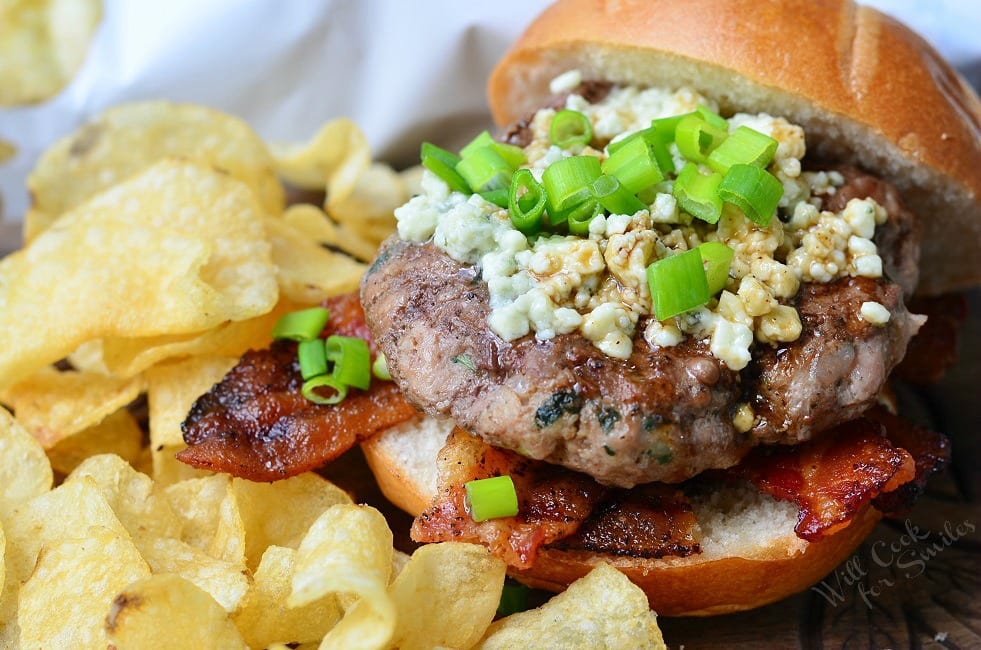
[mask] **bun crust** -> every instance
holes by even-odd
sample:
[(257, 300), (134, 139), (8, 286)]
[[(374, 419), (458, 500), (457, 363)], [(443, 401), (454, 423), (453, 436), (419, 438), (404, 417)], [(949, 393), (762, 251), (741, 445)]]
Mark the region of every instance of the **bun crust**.
[[(747, 610), (776, 601), (801, 591), (817, 582), (853, 553), (881, 517), (873, 508), (866, 508), (850, 525), (817, 542), (807, 543), (784, 531), (775, 531), (765, 547), (748, 546), (738, 554), (721, 555), (708, 553), (682, 558), (649, 559), (604, 555), (582, 551), (544, 550), (532, 568), (524, 571), (509, 570), (510, 576), (532, 587), (559, 592), (601, 562), (609, 563), (624, 573), (647, 594), (651, 607), (662, 616), (707, 616)], [(362, 449), (384, 495), (394, 504), (415, 517), (429, 506), (436, 484), (436, 453), (453, 425), (422, 418), (381, 433), (362, 443)]]
[(965, 288), (981, 281), (981, 267), (972, 261), (981, 242), (981, 101), (966, 83), (923, 39), (893, 19), (847, 0), (560, 0), (531, 24), (496, 67), (489, 80), (488, 93), (494, 120), (502, 126), (527, 116), (547, 101), (549, 81), (565, 70), (580, 69), (584, 78), (639, 85), (688, 86), (718, 101), (723, 112), (767, 112), (785, 117), (805, 127), (809, 148), (827, 160), (856, 163), (895, 184), (919, 218), (923, 234), (921, 292), (936, 293)]

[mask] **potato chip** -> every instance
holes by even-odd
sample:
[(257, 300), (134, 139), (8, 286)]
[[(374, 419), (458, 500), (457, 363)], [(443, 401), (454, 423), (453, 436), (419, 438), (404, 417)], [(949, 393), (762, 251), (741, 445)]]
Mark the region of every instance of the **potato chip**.
[(199, 356), (174, 363), (158, 365), (148, 370), (146, 374), (148, 393), (150, 439), (153, 461), (153, 473), (155, 480), (168, 484), (203, 473), (177, 461), (173, 456), (185, 447), (181, 426), (195, 400), (205, 393), (235, 365), (237, 357)]
[(133, 401), (143, 390), (144, 383), (142, 378), (122, 379), (92, 372), (60, 371), (51, 366), (46, 366), (26, 379), (2, 391), (0, 400), (12, 407), (19, 421), (47, 448), (72, 435), (97, 424), (110, 414)]
[(477, 643), (493, 620), (499, 603), (505, 576), (505, 563), (492, 555), (483, 546), (451, 542), (421, 546), (413, 553), (409, 562), (390, 586), (389, 591), (398, 611), (396, 628), (389, 645), (401, 650), (426, 649), (440, 646), (451, 648), (468, 648)]
[(278, 174), (288, 183), (299, 188), (313, 190), (327, 189), (329, 193), (347, 195), (360, 175), (370, 165), (370, 152), (364, 135), (355, 123), (348, 119), (337, 119), (324, 125), (309, 143), (298, 145), (272, 144)]
[(231, 479), (226, 475), (215, 475), (209, 477), (186, 480), (163, 489), (169, 503), (182, 522), (181, 539), (216, 558), (245, 566), (245, 531), (237, 500), (231, 486)]
[[(4, 582), (0, 591), (0, 648), (15, 648), (19, 640), (20, 630), (17, 621), (17, 596), (20, 586), (19, 582), (13, 578), (12, 562), (6, 540), (4, 540), (4, 553), (0, 558), (3, 564)], [(0, 530), (2, 530), (2, 524), (0, 524)]]
[(122, 535), (109, 529), (94, 526), (75, 529), (71, 538), (57, 540), (43, 549), (31, 577), (20, 589), (17, 615), (20, 626), (20, 645), (24, 648), (89, 648), (103, 650), (108, 646), (103, 624), (115, 595), (129, 583), (149, 576), (150, 570), (131, 541)]
[(334, 596), (330, 594), (299, 607), (289, 609), (285, 604), (290, 593), (296, 553), (293, 549), (270, 545), (264, 552), (254, 575), (254, 585), (233, 618), (247, 644), (253, 648), (265, 648), (276, 642), (288, 643), (319, 642), (340, 618), (341, 612)]
[(182, 577), (171, 574), (160, 574), (131, 583), (116, 596), (105, 620), (105, 629), (110, 643), (118, 650), (157, 648), (166, 640), (165, 647), (180, 648), (206, 648), (210, 650), (246, 649), (240, 634), (223, 609), (209, 594)]
[(288, 224), (308, 238), (326, 247), (343, 251), (364, 262), (371, 262), (375, 257), (377, 250), (377, 244), (370, 241), (347, 227), (335, 222), (319, 207), (309, 204), (297, 204), (288, 207), (282, 217), (282, 221)]
[(249, 588), (250, 583), (245, 574), (245, 566), (213, 558), (205, 552), (177, 539), (144, 534), (134, 537), (134, 542), (154, 573), (173, 573), (186, 579), (208, 593), (229, 613), (235, 612)]
[(24, 429), (16, 419), (6, 410), (0, 407), (0, 522), (8, 521), (14, 509), (35, 497), (46, 493), (51, 489), (53, 482), (52, 469), (43, 449), (33, 436)]
[(278, 280), (281, 291), (287, 298), (296, 302), (310, 304), (321, 302), (328, 297), (357, 290), (362, 276), (367, 266), (344, 254), (328, 250), (287, 223), (279, 219), (268, 218), (265, 223), (272, 250), (272, 258), (278, 269)]
[(12, 384), (75, 350), (82, 342), (107, 336), (150, 336), (200, 331), (230, 320), (243, 320), (269, 312), (276, 303), (278, 291), (258, 207), (251, 192), (244, 185), (225, 175), (181, 161), (164, 161), (129, 181), (102, 194), (64, 216), (58, 227), (48, 230), (29, 247), (0, 260), (0, 328), (19, 345), (0, 348), (0, 386)]
[(333, 593), (354, 595), (360, 599), (324, 638), (320, 648), (337, 648), (350, 649), (384, 647), (394, 631), (396, 611), (392, 600), (386, 591), (392, 564), (392, 534), (383, 516), (372, 507), (341, 504), (329, 508), (312, 526), (298, 549), (291, 593), (287, 602), (288, 607), (301, 607)]
[(571, 584), (566, 591), (556, 596), (539, 608), (511, 615), (492, 624), (478, 648), (486, 650), (520, 647), (525, 648), (572, 649), (585, 648), (666, 648), (656, 621), (657, 615), (650, 609), (645, 593), (621, 573), (607, 564), (600, 564), (587, 575)]
[(121, 182), (166, 158), (177, 157), (221, 172), (241, 181), (253, 190), (263, 211), (269, 214), (280, 214), (284, 204), (284, 192), (275, 174), (273, 160), (264, 143), (243, 120), (206, 107), (154, 101), (128, 104), (106, 111), (90, 123), (50, 147), (41, 158), (28, 180), (28, 186), (34, 198), (34, 205), (25, 218), (25, 241), (31, 242), (60, 216), (104, 190)]
[(272, 483), (259, 483), (237, 478), (233, 479), (232, 486), (246, 530), (246, 552), (247, 564), (251, 569), (257, 567), (266, 548), (272, 545), (297, 549), (313, 523), (330, 507), (339, 503), (351, 504), (352, 500), (348, 494), (317, 474), (307, 473)]
[(91, 480), (97, 485), (102, 495), (126, 530), (133, 536), (147, 534), (165, 537), (180, 537), (182, 524), (164, 494), (156, 488), (151, 478), (139, 472), (118, 456), (107, 454), (90, 457), (83, 462), (64, 481), (63, 486), (68, 486), (78, 481)]
[[(4, 561), (6, 550), (6, 539), (3, 530), (2, 521), (0, 521), (0, 598), (2, 598), (4, 587), (6, 570)], [(0, 604), (0, 611), (2, 611), (2, 604)], [(4, 620), (0, 617), (0, 624)]]
[(395, 231), (396, 223), (393, 211), (410, 199), (405, 184), (400, 175), (387, 165), (380, 163), (374, 163), (360, 175), (349, 193), (329, 191), (326, 198), (325, 210), (332, 218), (376, 245)]
[(134, 466), (139, 461), (142, 452), (143, 434), (137, 422), (127, 409), (123, 408), (108, 416), (100, 423), (62, 440), (46, 452), (52, 467), (55, 471), (67, 475), (88, 457), (101, 454), (115, 454)]
[(102, 17), (102, 4), (100, 0), (43, 0), (29, 2), (17, 1), (0, 3), (0, 107), (36, 103), (47, 99), (58, 93), (73, 76), (84, 60), (91, 39)]

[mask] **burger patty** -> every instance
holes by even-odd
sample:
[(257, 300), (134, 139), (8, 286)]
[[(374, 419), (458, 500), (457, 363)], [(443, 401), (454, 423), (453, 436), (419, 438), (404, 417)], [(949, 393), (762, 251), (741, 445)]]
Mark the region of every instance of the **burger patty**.
[[(724, 468), (736, 464), (753, 446), (764, 442), (793, 444), (855, 417), (871, 407), (891, 369), (900, 361), (921, 320), (905, 310), (902, 287), (885, 279), (847, 278), (824, 285), (803, 285), (794, 302), (804, 327), (800, 339), (776, 348), (756, 344), (752, 363), (738, 374), (712, 355), (705, 343), (690, 337), (675, 347), (653, 348), (642, 338), (643, 323), (638, 325), (632, 354), (626, 361), (610, 357), (575, 332), (541, 341), (530, 335), (509, 343), (488, 328), (489, 294), (476, 268), (461, 265), (430, 243), (412, 245), (393, 236), (384, 245), (362, 283), (362, 301), (371, 331), (405, 397), (430, 414), (448, 416), (489, 443), (589, 474), (602, 484), (627, 487), (651, 481), (680, 482), (708, 468)], [(866, 300), (881, 303), (892, 313), (884, 327), (861, 320), (860, 306)], [(759, 421), (748, 433), (739, 433), (732, 423), (735, 410), (745, 401), (752, 405)], [(881, 250), (887, 268), (901, 268), (900, 259)]]

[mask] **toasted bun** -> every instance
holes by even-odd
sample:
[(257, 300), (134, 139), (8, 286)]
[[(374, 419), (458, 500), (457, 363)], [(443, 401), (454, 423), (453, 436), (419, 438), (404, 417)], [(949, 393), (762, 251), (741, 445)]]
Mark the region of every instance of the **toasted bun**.
[(809, 148), (824, 158), (857, 163), (896, 185), (919, 218), (923, 235), (920, 292), (939, 293), (968, 287), (981, 281), (981, 266), (974, 261), (981, 239), (981, 101), (961, 77), (921, 38), (892, 18), (847, 0), (561, 0), (544, 12), (525, 32), (496, 67), (488, 83), (489, 102), (495, 119), (501, 126), (527, 116), (547, 101), (550, 80), (566, 70), (579, 69), (585, 78), (637, 85), (688, 86), (718, 101), (723, 112), (766, 112), (787, 117), (805, 128)]
[[(618, 568), (645, 591), (653, 609), (663, 616), (712, 615), (746, 610), (779, 600), (813, 585), (846, 559), (871, 531), (880, 515), (869, 507), (846, 528), (815, 543), (804, 542), (793, 533), (798, 511), (792, 504), (777, 501), (749, 487), (732, 488), (694, 501), (693, 506), (702, 531), (702, 553), (688, 558), (643, 559), (578, 551), (544, 550), (531, 570), (513, 571), (510, 575), (530, 586), (559, 592), (603, 561)], [(419, 418), (386, 431), (362, 443), (362, 449), (384, 495), (397, 506), (416, 516), (428, 507), (436, 490), (436, 457), (453, 424), (431, 418)]]

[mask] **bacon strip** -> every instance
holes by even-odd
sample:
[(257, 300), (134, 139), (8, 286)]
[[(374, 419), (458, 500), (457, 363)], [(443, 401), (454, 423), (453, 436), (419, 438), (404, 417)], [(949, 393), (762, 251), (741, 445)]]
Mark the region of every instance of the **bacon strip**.
[[(650, 557), (690, 554), (699, 550), (695, 535), (695, 520), (689, 504), (677, 489), (664, 485), (630, 491), (609, 489), (596, 483), (588, 476), (545, 463), (525, 458), (516, 453), (491, 446), (458, 427), (450, 436), (437, 461), (440, 472), (438, 491), (432, 506), (417, 519), (412, 528), (412, 538), (418, 542), (467, 541), (483, 544), (512, 567), (525, 568), (532, 566), (540, 548), (559, 542), (563, 548), (585, 548), (599, 552)], [(467, 511), (464, 485), (467, 481), (505, 474), (512, 476), (519, 499), (519, 514), (514, 517), (474, 522)]]
[[(353, 390), (339, 405), (317, 405), (305, 399), (300, 392), (303, 382), (296, 357), (296, 343), (280, 340), (265, 350), (247, 352), (236, 366), (219, 383), (196, 401), (182, 427), (188, 447), (176, 456), (179, 460), (195, 467), (228, 473), (255, 481), (274, 481), (315, 469), (333, 460), (362, 440), (416, 415), (418, 411), (404, 400), (394, 383), (374, 381), (368, 391)], [(356, 293), (329, 300), (324, 305), (332, 311), (324, 335), (339, 334), (371, 340)]]
[(902, 516), (906, 514), (923, 491), (929, 476), (943, 469), (950, 461), (951, 451), (949, 439), (942, 434), (922, 428), (903, 418), (894, 415), (879, 407), (869, 412), (868, 417), (882, 424), (885, 428), (887, 436), (893, 444), (903, 448), (913, 456), (915, 463), (915, 477), (894, 490), (876, 497), (872, 502), (875, 507), (888, 516)]

